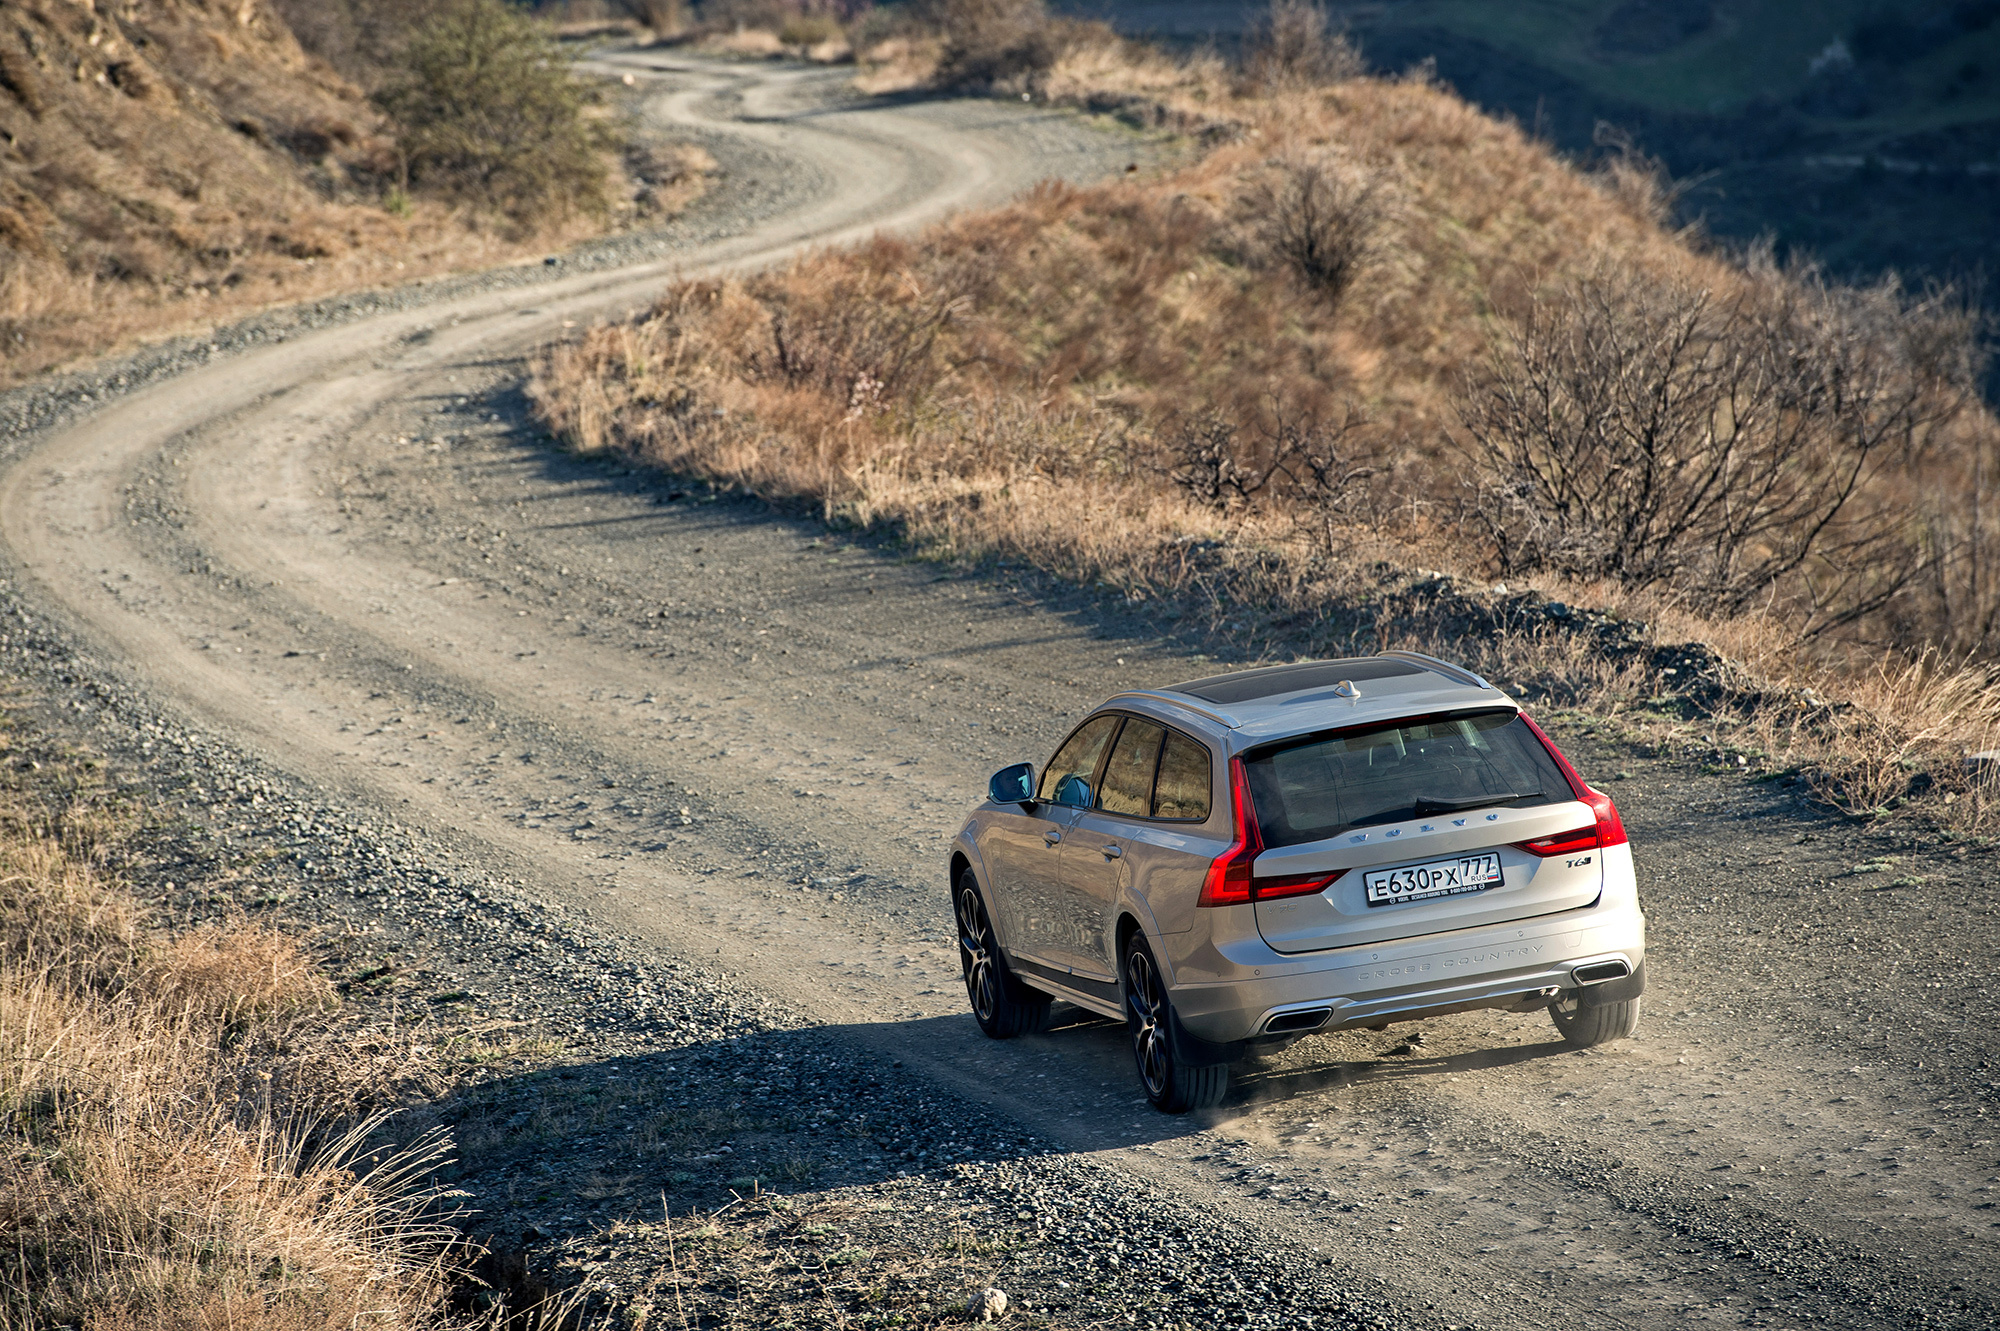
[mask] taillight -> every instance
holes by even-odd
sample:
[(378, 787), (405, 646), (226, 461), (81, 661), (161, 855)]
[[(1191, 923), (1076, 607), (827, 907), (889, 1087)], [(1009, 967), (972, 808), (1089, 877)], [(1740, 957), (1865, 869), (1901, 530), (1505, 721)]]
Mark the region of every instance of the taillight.
[(1212, 861), (1206, 873), (1197, 906), (1204, 907), (1244, 904), (1252, 900), (1252, 865), (1263, 847), (1252, 804), (1245, 765), (1239, 757), (1230, 763), (1230, 790), (1234, 835), (1231, 846)]
[(1540, 857), (1551, 857), (1628, 843), (1627, 836), (1613, 802), (1608, 795), (1586, 788), (1580, 800), (1593, 810), (1594, 822), (1587, 826), (1518, 843), (1519, 848)]
[(1590, 789), (1584, 796), (1584, 802), (1591, 806), (1596, 816), (1596, 826), (1599, 846), (1606, 847), (1627, 844), (1628, 838), (1620, 817), (1610, 796)]
[(1595, 815), (1593, 825), (1517, 844), (1520, 848), (1538, 856), (1547, 857), (1628, 843), (1628, 838), (1611, 797), (1587, 786), (1568, 759), (1534, 720), (1524, 712), (1519, 717), (1537, 737), (1560, 769), (1577, 800), (1589, 806)]
[(1230, 789), (1234, 837), (1231, 846), (1209, 864), (1197, 905), (1205, 907), (1245, 904), (1254, 901), (1315, 894), (1337, 880), (1347, 870), (1329, 870), (1252, 879), (1254, 862), (1264, 848), (1251, 797), (1245, 766), (1241, 759), (1233, 759), (1230, 768)]
[(1346, 870), (1322, 871), (1317, 872), (1263, 877), (1253, 880), (1252, 891), (1253, 899), (1259, 901), (1315, 894), (1321, 892), (1344, 874)]

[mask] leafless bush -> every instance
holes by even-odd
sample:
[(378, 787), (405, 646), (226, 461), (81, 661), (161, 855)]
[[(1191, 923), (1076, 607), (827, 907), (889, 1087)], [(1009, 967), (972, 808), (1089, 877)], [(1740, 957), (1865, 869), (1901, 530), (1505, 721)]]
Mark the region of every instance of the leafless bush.
[(1237, 426), (1220, 415), (1208, 413), (1176, 421), (1164, 438), (1169, 456), (1168, 478), (1191, 500), (1218, 511), (1248, 506), (1281, 472), (1284, 458), (1256, 457)]
[(1348, 552), (1356, 526), (1369, 524), (1374, 516), (1366, 510), (1372, 492), (1367, 483), (1378, 475), (1380, 467), (1368, 457), (1363, 434), (1365, 420), (1351, 408), (1335, 420), (1314, 415), (1290, 416), (1280, 412), (1272, 429), (1273, 451), (1286, 458), (1287, 493), (1292, 502), (1291, 518), (1322, 559), (1334, 559)]
[(1808, 633), (1877, 611), (1904, 588), (1917, 568), (1909, 505), (1895, 481), (1968, 400), (1970, 385), (1963, 326), (1885, 286), (1862, 292), (1831, 287), (1812, 272), (1781, 274), (1767, 266), (1751, 272), (1736, 294), (1605, 270), (1538, 297), (1458, 403), (1471, 458), (1485, 488), (1468, 515), (1487, 535), (1495, 564), (1503, 574), (1544, 569), (1638, 586), (1666, 585), (1700, 597), (1717, 612), (1737, 613), (1785, 579), (1809, 606)]
[(681, 33), (688, 27), (688, 8), (686, 0), (616, 0), (616, 8), (630, 17), (659, 37), (671, 37)]
[(1179, 420), (1166, 433), (1170, 480), (1185, 496), (1220, 513), (1262, 506), (1287, 516), (1324, 558), (1340, 554), (1368, 496), (1366, 484), (1380, 470), (1362, 449), (1363, 418), (1351, 408), (1336, 419), (1290, 411), (1282, 403), (1272, 403), (1268, 420), (1247, 432), (1220, 415), (1209, 413)]
[(832, 298), (795, 300), (777, 283), (764, 283), (758, 293), (769, 302), (773, 358), (776, 370), (793, 385), (811, 385), (847, 398), (850, 411), (862, 411), (905, 394), (920, 393), (931, 376), (933, 350), (943, 329), (967, 307), (965, 295), (947, 286), (920, 293), (913, 298), (884, 299), (890, 293), (870, 292), (871, 299), (841, 299), (841, 293), (828, 293)]
[(1265, 229), (1269, 245), (1302, 284), (1337, 306), (1371, 250), (1381, 217), (1376, 183), (1321, 156), (1296, 158), (1284, 164), (1282, 179), (1264, 198)]
[(1060, 53), (1064, 26), (1049, 17), (1043, 0), (921, 0), (913, 8), (913, 20), (938, 34), (943, 46), (935, 78), (939, 86), (986, 89), (1030, 78), (1050, 68)]
[(1320, 0), (1273, 0), (1252, 31), (1244, 72), (1253, 86), (1272, 91), (1321, 86), (1356, 77), (1366, 71), (1360, 57), (1343, 33), (1331, 29), (1327, 12)]

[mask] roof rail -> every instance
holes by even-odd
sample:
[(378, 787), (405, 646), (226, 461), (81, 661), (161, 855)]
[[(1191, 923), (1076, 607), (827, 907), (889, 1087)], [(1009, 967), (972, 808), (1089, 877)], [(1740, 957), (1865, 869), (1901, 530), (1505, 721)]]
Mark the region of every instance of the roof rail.
[(1122, 691), (1107, 699), (1107, 703), (1129, 698), (1140, 699), (1171, 705), (1215, 721), (1231, 729), (1238, 729), (1243, 724), (1240, 720), (1229, 714), (1203, 705), (1187, 696), (1170, 691), (1140, 689)]
[(1392, 649), (1376, 653), (1381, 657), (1388, 657), (1411, 661), (1457, 682), (1492, 691), (1495, 687), (1475, 673), (1432, 656), (1407, 650)]

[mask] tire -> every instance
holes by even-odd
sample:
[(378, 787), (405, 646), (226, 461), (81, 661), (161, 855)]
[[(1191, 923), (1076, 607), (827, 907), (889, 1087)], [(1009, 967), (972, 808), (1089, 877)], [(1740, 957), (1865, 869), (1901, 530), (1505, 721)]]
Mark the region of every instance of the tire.
[(1228, 1087), (1228, 1065), (1189, 1066), (1181, 1062), (1174, 1046), (1172, 1005), (1153, 954), (1143, 935), (1135, 933), (1126, 945), (1121, 960), (1125, 1011), (1138, 1073), (1151, 1105), (1165, 1113), (1176, 1114), (1212, 1107), (1221, 1101)]
[(1556, 1028), (1566, 1042), (1576, 1048), (1590, 1048), (1632, 1036), (1639, 1022), (1643, 999), (1639, 997), (1595, 1006), (1584, 1006), (1577, 995), (1571, 994), (1561, 999), (1549, 1009)]
[(1001, 953), (974, 875), (968, 868), (960, 877), (953, 893), (963, 976), (973, 1013), (983, 1033), (993, 1039), (1008, 1039), (1046, 1029), (1053, 999), (1014, 978)]

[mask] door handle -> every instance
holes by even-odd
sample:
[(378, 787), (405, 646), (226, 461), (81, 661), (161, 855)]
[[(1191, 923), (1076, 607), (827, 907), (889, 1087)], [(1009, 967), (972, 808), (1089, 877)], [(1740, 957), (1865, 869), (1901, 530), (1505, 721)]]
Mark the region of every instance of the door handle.
[(1099, 847), (1107, 860), (1120, 858), (1124, 854), (1121, 846), (1114, 844), (1106, 844)]
[(1044, 832), (1045, 843), (1052, 847), (1058, 844), (1062, 839), (1062, 834), (1060, 830), (1050, 829)]

